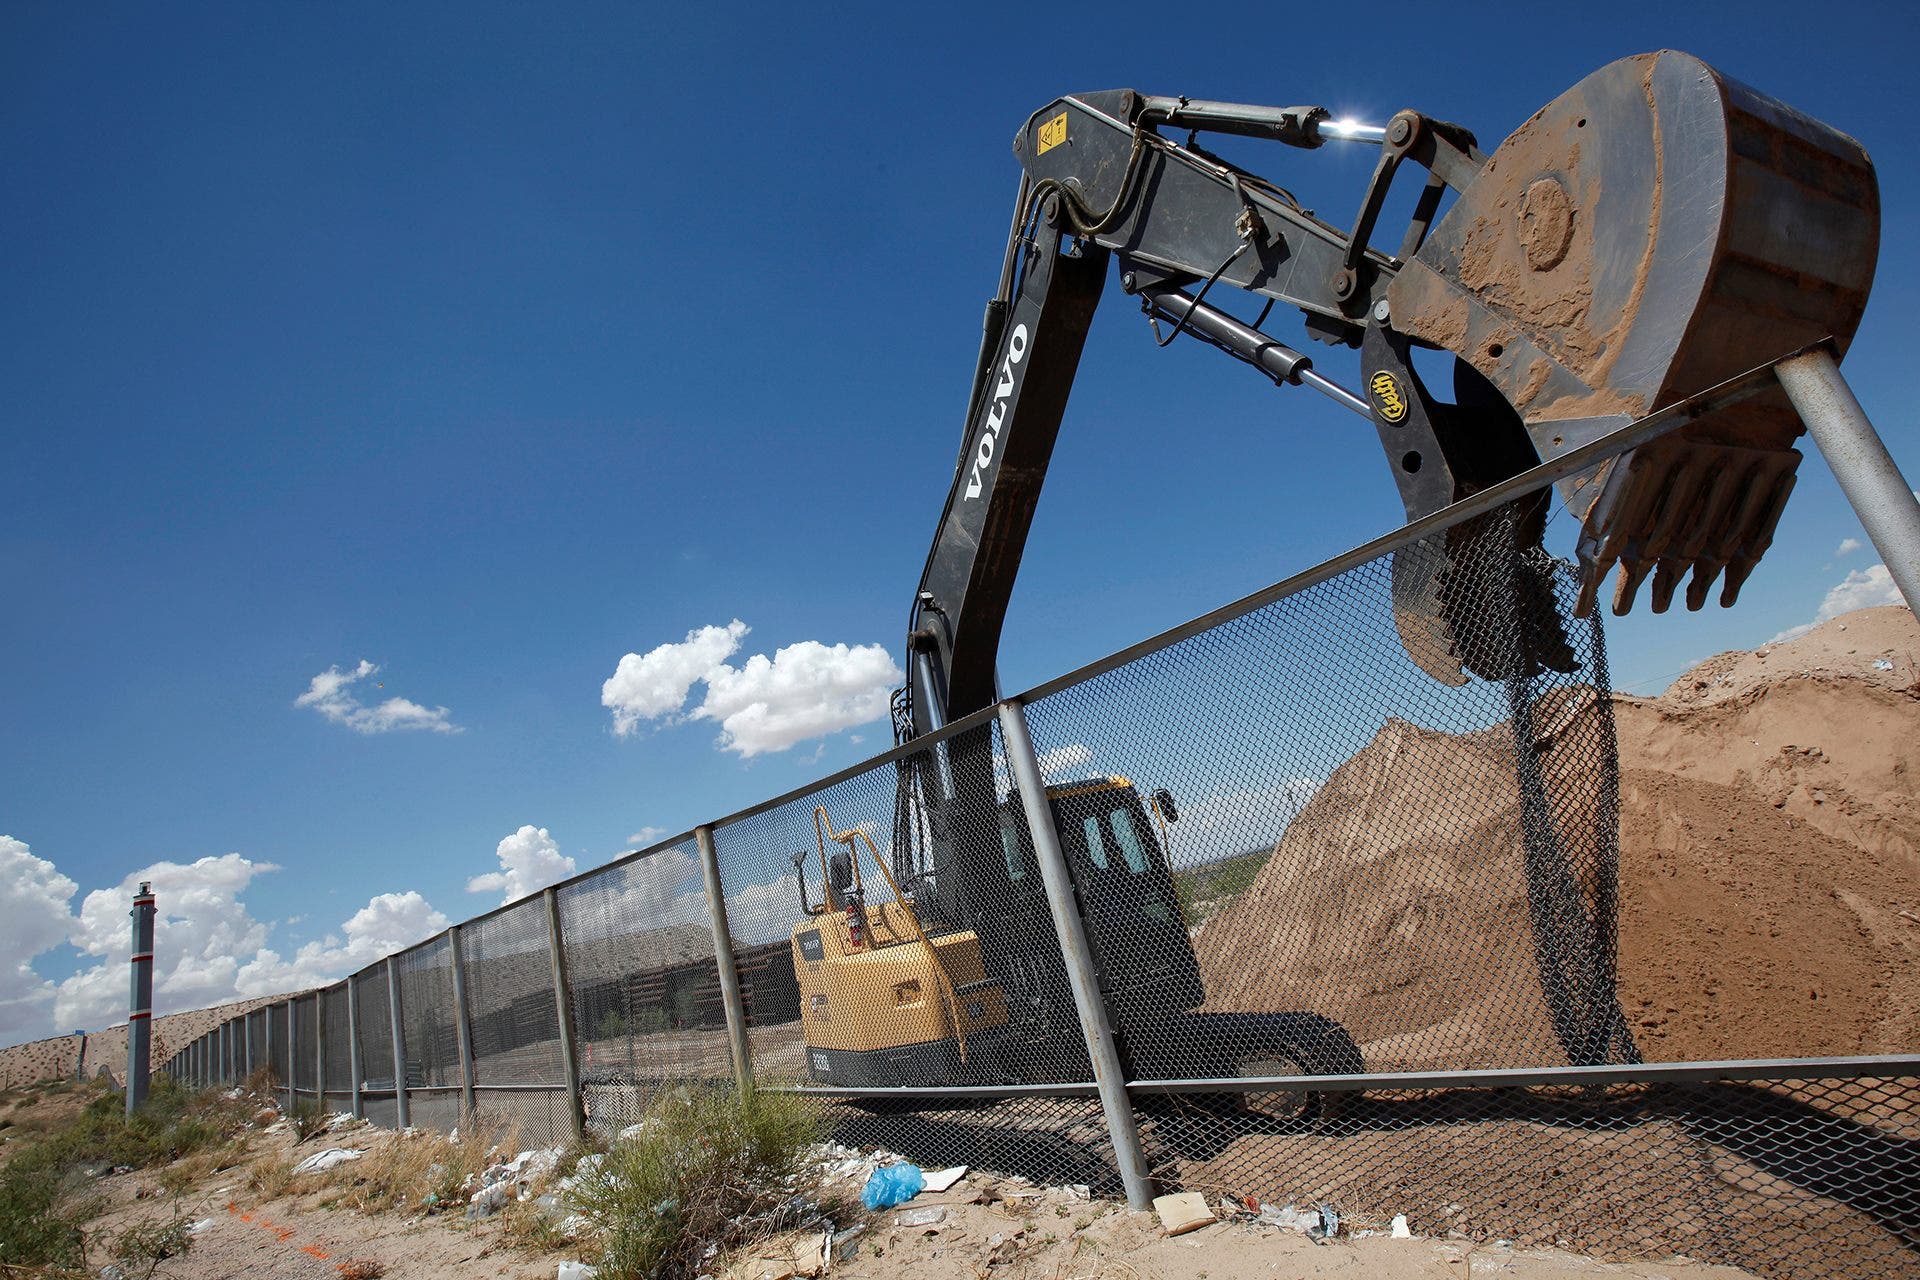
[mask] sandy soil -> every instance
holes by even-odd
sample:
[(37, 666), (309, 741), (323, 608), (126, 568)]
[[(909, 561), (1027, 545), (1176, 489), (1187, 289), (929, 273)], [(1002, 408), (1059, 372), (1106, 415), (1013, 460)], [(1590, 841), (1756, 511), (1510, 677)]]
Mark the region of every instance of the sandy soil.
[[(468, 1223), (459, 1216), (370, 1215), (325, 1205), (332, 1193), (319, 1178), (295, 1179), (286, 1195), (268, 1198), (250, 1189), (247, 1165), (212, 1172), (182, 1193), (172, 1195), (162, 1188), (158, 1170), (109, 1177), (96, 1184), (111, 1204), (94, 1226), (109, 1236), (139, 1222), (166, 1223), (182, 1217), (203, 1224), (186, 1255), (162, 1261), (152, 1275), (163, 1280), (242, 1280), (270, 1276), (277, 1280), (339, 1280), (348, 1264), (364, 1259), (382, 1264), (387, 1277), (430, 1280), (478, 1276), (523, 1280), (553, 1277), (558, 1256), (529, 1256), (502, 1246), (497, 1222)], [(368, 1150), (397, 1139), (392, 1132), (357, 1124), (297, 1145), (284, 1127), (249, 1135), (251, 1159), (290, 1153), (295, 1159), (332, 1147)]]
[[(1681, 1262), (1612, 1265), (1554, 1250), (1529, 1250), (1428, 1239), (1359, 1238), (1316, 1245), (1300, 1232), (1241, 1221), (1222, 1221), (1176, 1237), (1167, 1237), (1154, 1214), (1129, 1214), (1121, 1203), (1072, 1201), (1057, 1191), (1012, 1200), (983, 1196), (975, 1184), (965, 1183), (946, 1194), (923, 1194), (902, 1209), (874, 1215), (855, 1256), (833, 1268), (833, 1276), (847, 1280), (892, 1280), (906, 1274), (921, 1280), (976, 1280), (983, 1274), (1020, 1278), (1112, 1277), (1116, 1280), (1250, 1280), (1280, 1277), (1382, 1277), (1388, 1280), (1496, 1274), (1533, 1280), (1575, 1276), (1666, 1277), (1670, 1280), (1729, 1280), (1749, 1274), (1736, 1269)], [(946, 1208), (945, 1219), (930, 1226), (901, 1226), (901, 1219), (930, 1208)]]
[(1645, 1055), (1654, 1060), (1901, 1052), (1920, 1046), (1920, 667), (1920, 626), (1905, 608), (1883, 608), (1850, 613), (1784, 645), (1716, 656), (1687, 673), (1658, 699), (1615, 696), (1623, 771), (1621, 995)]
[[(1150, 1278), (1378, 1276), (1394, 1280), (1468, 1276), (1474, 1269), (1532, 1280), (1566, 1277), (1666, 1277), (1670, 1280), (1735, 1280), (1748, 1272), (1676, 1261), (1615, 1266), (1565, 1252), (1432, 1239), (1346, 1238), (1318, 1247), (1298, 1232), (1244, 1221), (1221, 1222), (1169, 1239), (1153, 1215), (1128, 1213), (1122, 1204), (975, 1174), (943, 1194), (924, 1193), (901, 1209), (843, 1214), (837, 1225), (863, 1228), (830, 1273), (848, 1280), (891, 1280), (902, 1275), (937, 1280), (999, 1276), (1011, 1280), (1078, 1277)], [(532, 1256), (502, 1246), (496, 1222), (363, 1214), (324, 1206), (328, 1191), (309, 1182), (291, 1194), (266, 1200), (247, 1191), (246, 1169), (216, 1171), (179, 1196), (161, 1191), (158, 1171), (107, 1178), (98, 1184), (112, 1205), (95, 1226), (110, 1234), (141, 1222), (204, 1221), (187, 1255), (161, 1262), (153, 1274), (161, 1280), (229, 1280), (268, 1275), (280, 1280), (337, 1280), (356, 1261), (378, 1262), (388, 1277), (427, 1280), (480, 1276), (525, 1280), (552, 1276), (565, 1252)], [(715, 1264), (714, 1275), (742, 1279), (780, 1274), (755, 1262), (799, 1241), (791, 1236)], [(366, 1150), (397, 1139), (390, 1131), (349, 1127), (299, 1146), (298, 1155), (337, 1145)], [(250, 1139), (256, 1153), (291, 1149), (289, 1134), (269, 1131)], [(857, 1180), (823, 1188), (823, 1199), (845, 1204), (857, 1193)], [(927, 1210), (940, 1210), (938, 1223), (912, 1222)]]
[[(1658, 699), (1612, 695), (1620, 751), (1619, 992), (1638, 1048), (1650, 1060), (1757, 1058), (1902, 1051), (1920, 1044), (1920, 627), (1903, 608), (1850, 613), (1788, 644), (1704, 661)], [(1508, 726), (1456, 735), (1391, 720), (1332, 776), (1297, 819), (1247, 894), (1210, 921), (1197, 943), (1212, 1009), (1313, 1009), (1346, 1025), (1374, 1070), (1511, 1066), (1562, 1061), (1536, 977)], [(1565, 693), (1540, 707), (1544, 760), (1562, 829), (1579, 831), (1597, 770), (1552, 723), (1596, 713)], [(1576, 847), (1569, 861), (1591, 910), (1605, 888), (1604, 866)]]

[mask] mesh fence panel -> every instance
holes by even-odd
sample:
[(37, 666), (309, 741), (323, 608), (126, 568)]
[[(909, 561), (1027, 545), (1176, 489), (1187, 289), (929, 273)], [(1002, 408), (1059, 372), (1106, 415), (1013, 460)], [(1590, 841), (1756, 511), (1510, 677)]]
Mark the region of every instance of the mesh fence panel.
[(559, 1031), (545, 900), (538, 895), (462, 928), (466, 987), (477, 1084), (558, 1083), (564, 1079), (558, 1040)]
[(328, 1093), (339, 1093), (344, 1097), (350, 1096), (352, 1048), (346, 984), (342, 982), (321, 992), (322, 1018), (325, 1030), (325, 1085)]
[(394, 1075), (390, 1004), (384, 963), (353, 975), (355, 1014), (363, 1092), (391, 1091), (394, 1086)]
[[(1465, 555), (1457, 531), (1423, 540), (1032, 703), (1027, 713), (1086, 920), (1108, 1005), (1133, 1078), (1165, 1078), (1597, 1063), (1637, 1060), (1615, 993), (1617, 779), (1605, 657), (1598, 625), (1572, 620), (1573, 578), (1545, 556)], [(1479, 622), (1436, 640), (1435, 605), (1408, 587), (1439, 577), (1447, 607)], [(1479, 547), (1501, 547), (1515, 516), (1502, 512), (1474, 535)]]
[(268, 1047), (261, 1041), (261, 1011), (254, 1009), (240, 1017), (240, 1035), (247, 1049), (240, 1060), (245, 1067), (258, 1067), (267, 1061), (267, 1056), (263, 1050)]
[(413, 1127), (447, 1133), (459, 1126), (463, 1109), (462, 1093), (457, 1089), (421, 1089), (416, 1087), (409, 1092), (410, 1121)]
[(567, 958), (571, 1016), (587, 1117), (595, 1131), (614, 1132), (637, 1121), (659, 1086), (691, 1080), (731, 1079), (731, 1059), (713, 940), (697, 851), (690, 843), (655, 850), (560, 888), (556, 894)]
[[(511, 1126), (515, 1144), (520, 1148), (560, 1145), (571, 1139), (572, 1133), (564, 1088), (542, 1089), (517, 1088), (511, 1089), (477, 1087), (474, 1105), (483, 1118), (503, 1120)], [(602, 1127), (598, 1130), (602, 1137), (612, 1138)]]
[(310, 1092), (315, 1088), (317, 1061), (316, 1055), (317, 1019), (317, 1001), (314, 995), (303, 995), (293, 1001), (294, 1017), (293, 1043), (291, 1052), (292, 1076), (291, 1083), (295, 1089)]
[(263, 1033), (268, 1040), (270, 1051), (269, 1062), (275, 1078), (281, 1088), (285, 1088), (291, 1081), (292, 1060), (289, 1054), (287, 1009), (288, 1005), (281, 1003), (267, 1006), (265, 1011), (270, 1025)]
[[(1252, 1205), (1330, 1205), (1361, 1230), (1405, 1214), (1416, 1234), (1572, 1249), (1616, 1260), (1675, 1256), (1737, 1265), (1764, 1276), (1914, 1274), (1920, 1253), (1920, 1059), (1709, 1070), (1551, 1071), (1562, 1064), (1634, 1063), (1639, 1055), (1616, 995), (1619, 787), (1605, 651), (1597, 623), (1573, 621), (1565, 569), (1512, 546), (1541, 507), (1530, 500), (1345, 569), (1090, 676), (1059, 682), (1024, 709), (1153, 1174), (1163, 1190), (1190, 1189)], [(984, 718), (718, 825), (714, 837), (757, 1082), (816, 1094), (834, 1138), (905, 1155), (1117, 1191), (1117, 1169), (1022, 804), (994, 718)], [(597, 871), (555, 890), (570, 987), (556, 1003), (545, 899), (533, 897), (461, 929), (478, 1110), (510, 1120), (522, 1146), (566, 1141), (571, 1128), (558, 1039), (563, 1015), (575, 1032), (589, 1126), (611, 1137), (672, 1084), (731, 1080), (732, 1067), (698, 850), (681, 842)], [(462, 1118), (450, 940), (444, 936), (396, 957), (412, 1123), (446, 1131)], [(345, 986), (294, 1003), (264, 1010), (240, 1042), (311, 1094), (318, 1026), (325, 1023), (328, 1098), (348, 1081)], [(396, 1123), (386, 968), (353, 977), (368, 1119)], [(218, 1036), (185, 1062), (220, 1077), (226, 1062)], [(1498, 1085), (1462, 1070), (1519, 1069)]]
[(395, 959), (402, 1015), (407, 1085), (411, 1087), (460, 1085), (461, 1080), (453, 995), (451, 943), (444, 935), (409, 950)]

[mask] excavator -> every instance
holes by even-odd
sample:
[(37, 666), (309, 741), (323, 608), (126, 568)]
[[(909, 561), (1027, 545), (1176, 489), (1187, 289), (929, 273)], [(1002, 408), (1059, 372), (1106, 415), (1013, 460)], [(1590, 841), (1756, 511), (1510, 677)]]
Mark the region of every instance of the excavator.
[[(993, 704), (1002, 621), (1090, 323), (1111, 273), (1151, 321), (1157, 343), (1199, 339), (1282, 387), (1305, 386), (1369, 421), (1411, 522), (1814, 343), (1843, 355), (1866, 304), (1878, 247), (1875, 169), (1856, 141), (1678, 51), (1611, 62), (1539, 110), (1488, 154), (1466, 127), (1407, 109), (1372, 127), (1312, 106), (1268, 107), (1112, 90), (1061, 97), (1033, 113), (1013, 141), (1021, 172), (998, 290), (988, 304), (959, 458), (911, 612), (906, 686), (894, 696), (895, 739), (906, 744)], [(991, 726), (981, 725), (901, 757), (891, 842), (885, 856), (865, 825), (837, 830), (824, 808), (815, 814), (815, 849), (795, 854), (804, 917), (791, 938), (810, 1077), (851, 1091), (1086, 1078), (1086, 1057), (1018, 797), (996, 776)], [(1045, 788), (1129, 1080), (1360, 1073), (1363, 1055), (1336, 1021), (1318, 1012), (1210, 1014), (1167, 857), (1176, 799), (1112, 775)], [(1699, 610), (1717, 579), (1728, 607), (1766, 550), (1795, 479), (1802, 422), (1776, 384), (1739, 398), (1700, 403), (1685, 424), (1559, 482), (1559, 497), (1577, 521), (1575, 617), (1589, 616), (1615, 567), (1614, 613), (1625, 614), (1650, 576), (1652, 609), (1664, 612), (1684, 578), (1686, 607)], [(1500, 506), (1446, 530), (1441, 555), (1395, 556), (1391, 598), (1400, 641), (1419, 670), (1451, 687), (1573, 669), (1543, 540), (1546, 502)], [(1282, 186), (1207, 149), (1206, 134), (1266, 141), (1294, 151), (1365, 145), (1379, 155), (1349, 226), (1322, 221)], [(1606, 965), (1550, 975), (1537, 937), (1561, 1044), (1575, 1064), (1635, 1059)], [(1549, 874), (1551, 836), (1527, 827), (1535, 934), (1600, 928)], [(1306, 340), (1359, 351), (1359, 385), (1343, 386), (1265, 327), (1276, 303), (1301, 313)], [(1390, 188), (1408, 174), (1419, 187), (1398, 242), (1381, 239)], [(1508, 584), (1511, 608), (1492, 609), (1469, 587), (1492, 564)], [(1413, 361), (1416, 348), (1452, 355), (1450, 388), (1432, 387)], [(1521, 790), (1541, 785), (1515, 702)], [(1238, 294), (1261, 304), (1251, 321), (1221, 305)]]

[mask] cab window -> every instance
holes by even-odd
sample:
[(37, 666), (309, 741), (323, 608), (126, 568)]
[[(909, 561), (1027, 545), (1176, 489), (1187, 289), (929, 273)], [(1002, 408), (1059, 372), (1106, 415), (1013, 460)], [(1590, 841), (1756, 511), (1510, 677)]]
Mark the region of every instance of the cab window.
[(1116, 843), (1130, 871), (1137, 875), (1147, 870), (1147, 857), (1129, 813), (1124, 809), (1117, 809), (1109, 812), (1108, 819)]
[(1010, 881), (1016, 882), (1024, 878), (1026, 871), (1024, 856), (1017, 833), (1011, 825), (1001, 825), (1000, 831), (1008, 877)]
[(1088, 815), (1083, 820), (1083, 828), (1089, 859), (1095, 867), (1101, 870), (1107, 869), (1109, 862), (1102, 835), (1100, 821), (1097, 815)]

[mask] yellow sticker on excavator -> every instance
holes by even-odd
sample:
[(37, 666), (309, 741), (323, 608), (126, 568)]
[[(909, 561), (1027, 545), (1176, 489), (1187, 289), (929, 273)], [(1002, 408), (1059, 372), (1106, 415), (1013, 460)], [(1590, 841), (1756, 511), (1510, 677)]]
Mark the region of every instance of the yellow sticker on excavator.
[(1391, 372), (1383, 370), (1374, 374), (1368, 385), (1378, 413), (1387, 423), (1398, 423), (1407, 415), (1408, 403), (1397, 379)]
[(1067, 114), (1063, 112), (1040, 125), (1038, 132), (1038, 142), (1036, 154), (1043, 154), (1067, 140)]

